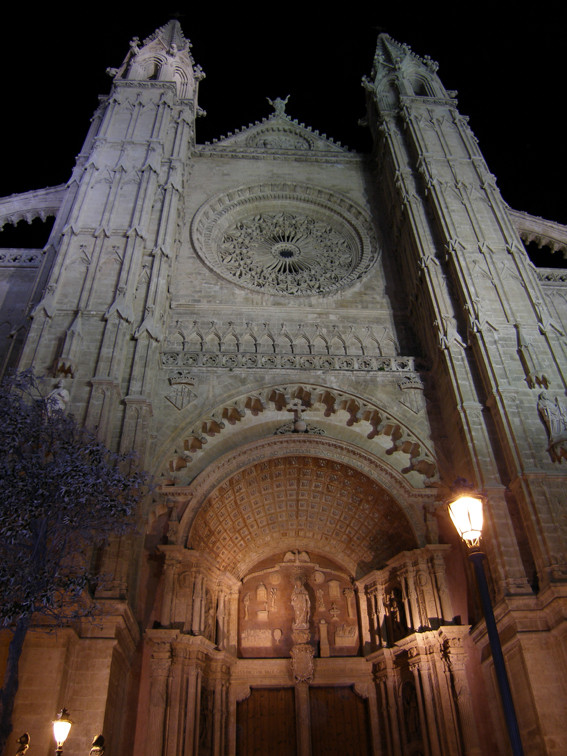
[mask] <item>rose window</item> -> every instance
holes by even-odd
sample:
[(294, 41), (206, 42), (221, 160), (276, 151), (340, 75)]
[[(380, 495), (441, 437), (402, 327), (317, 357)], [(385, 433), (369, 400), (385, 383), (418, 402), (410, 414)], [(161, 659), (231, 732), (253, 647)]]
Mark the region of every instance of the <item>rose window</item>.
[[(253, 202), (249, 196), (234, 199), (234, 195), (217, 199), (201, 208), (194, 221), (192, 232), (195, 245), (209, 266), (221, 275), (245, 287), (272, 294), (299, 296), (331, 293), (355, 281), (368, 269), (374, 259), (371, 227), (359, 217), (353, 217), (350, 202), (319, 189), (316, 203), (300, 193), (314, 192), (306, 187), (293, 186), (293, 197), (286, 191), (280, 191), (282, 196), (274, 198), (274, 190), (264, 193), (258, 189)], [(241, 190), (243, 194), (254, 190)]]

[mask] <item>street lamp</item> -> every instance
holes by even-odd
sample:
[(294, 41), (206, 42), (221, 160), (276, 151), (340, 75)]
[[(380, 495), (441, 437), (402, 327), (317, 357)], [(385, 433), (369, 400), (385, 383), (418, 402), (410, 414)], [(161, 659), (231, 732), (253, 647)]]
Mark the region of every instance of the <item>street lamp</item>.
[(483, 518), (483, 505), (482, 498), (476, 495), (470, 489), (460, 492), (449, 505), (449, 514), (458, 532), (467, 545), (469, 559), (473, 564), (477, 580), (497, 679), (513, 756), (523, 756), (523, 749), (515, 710), (498, 632), (494, 616), (483, 563), (485, 555), (480, 549), (480, 539), (482, 534)]
[(70, 720), (69, 713), (65, 708), (62, 708), (53, 722), (53, 731), (55, 740), (57, 744), (56, 753), (55, 751), (56, 756), (60, 756), (63, 752), (63, 745), (69, 734), (73, 722)]

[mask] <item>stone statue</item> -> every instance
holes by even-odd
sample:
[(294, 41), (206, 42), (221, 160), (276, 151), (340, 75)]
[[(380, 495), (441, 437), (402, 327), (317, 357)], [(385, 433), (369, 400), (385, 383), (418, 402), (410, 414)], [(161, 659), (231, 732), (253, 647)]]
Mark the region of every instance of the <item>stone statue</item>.
[(70, 399), (70, 395), (67, 389), (63, 385), (62, 381), (58, 381), (54, 389), (46, 396), (47, 406), (47, 411), (50, 415), (54, 412), (64, 412)]
[(294, 581), (294, 588), (291, 597), (291, 602), (294, 612), (295, 619), (292, 626), (294, 630), (300, 629), (308, 629), (309, 625), (310, 607), (310, 601), (308, 593), (304, 586), (302, 577), (297, 576)]
[(286, 105), (289, 99), (290, 95), (286, 95), (288, 96), (284, 99), (278, 97), (273, 100), (266, 98), (270, 104), (274, 109), (274, 115), (279, 117), (286, 116), (285, 109)]
[(30, 737), (29, 733), (25, 732), (20, 737), (17, 741), (18, 745), (18, 749), (15, 756), (23, 756), (28, 750), (30, 742)]
[(560, 404), (557, 397), (554, 402), (550, 399), (546, 391), (542, 391), (538, 397), (537, 407), (548, 432), (551, 444), (559, 437), (567, 433), (567, 423), (564, 409)]
[(98, 734), (93, 740), (90, 751), (89, 756), (103, 756), (105, 749), (105, 740), (102, 734)]

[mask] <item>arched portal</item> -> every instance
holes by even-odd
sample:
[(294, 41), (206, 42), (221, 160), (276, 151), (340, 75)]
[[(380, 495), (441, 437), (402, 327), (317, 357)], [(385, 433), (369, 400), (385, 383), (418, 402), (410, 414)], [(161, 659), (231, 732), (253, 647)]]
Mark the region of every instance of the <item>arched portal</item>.
[[(461, 741), (459, 705), (454, 690), (469, 690), (461, 668), (446, 666), (452, 654), (464, 654), (461, 642), (467, 630), (456, 623), (445, 573), (445, 558), (449, 547), (437, 543), (431, 516), (436, 491), (412, 486), (407, 477), (388, 463), (344, 441), (314, 435), (290, 433), (253, 442), (230, 451), (207, 467), (188, 486), (163, 486), (151, 526), (161, 542), (162, 571), (146, 633), (144, 672), (147, 681), (146, 698), (142, 701), (148, 748), (160, 741), (168, 754), (252, 754), (274, 752), (314, 754), (326, 731), (323, 712), (331, 710), (335, 727), (325, 748), (337, 753), (380, 754), (435, 751), (432, 737), (456, 744)], [(400, 726), (411, 701), (413, 717), (411, 730)], [(354, 745), (348, 722), (357, 722)]]

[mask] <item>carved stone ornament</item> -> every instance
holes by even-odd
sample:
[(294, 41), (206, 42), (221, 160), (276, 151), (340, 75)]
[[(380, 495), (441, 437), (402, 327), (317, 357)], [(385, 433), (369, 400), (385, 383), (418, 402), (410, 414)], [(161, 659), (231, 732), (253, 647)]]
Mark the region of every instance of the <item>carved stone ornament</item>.
[(307, 644), (299, 644), (292, 647), (291, 652), (291, 664), (295, 682), (298, 683), (305, 682), (309, 683), (313, 680), (314, 668), (313, 657), (314, 653), (313, 648)]
[(546, 391), (539, 393), (537, 407), (540, 416), (547, 430), (549, 443), (548, 449), (553, 461), (560, 461), (564, 458), (567, 458), (567, 410), (556, 395), (554, 402), (549, 396)]
[(193, 244), (207, 264), (220, 275), (242, 286), (271, 294), (299, 296), (332, 293), (358, 280), (368, 269), (376, 257), (376, 244), (371, 224), (359, 209), (340, 195), (301, 185), (278, 184), (238, 189), (208, 202), (197, 213), (192, 228)]

